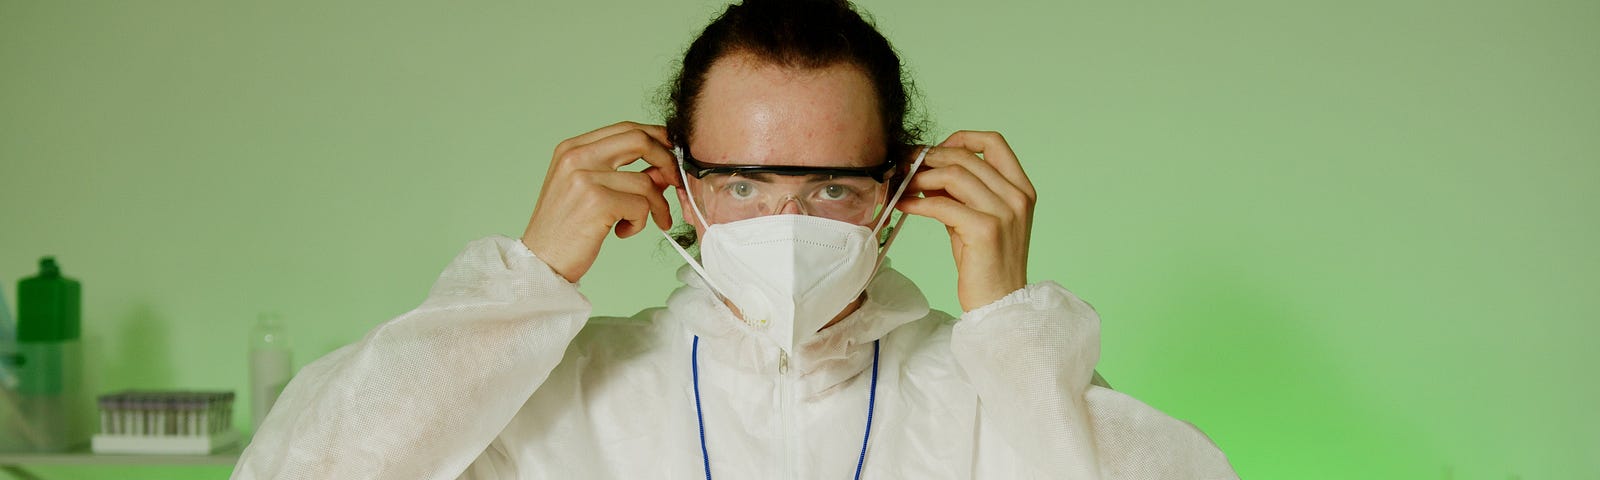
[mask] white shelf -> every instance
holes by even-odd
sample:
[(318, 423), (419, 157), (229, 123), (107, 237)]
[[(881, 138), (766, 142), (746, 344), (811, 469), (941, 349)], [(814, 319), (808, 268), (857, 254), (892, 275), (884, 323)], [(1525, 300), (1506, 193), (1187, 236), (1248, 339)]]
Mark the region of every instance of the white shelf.
[(169, 465), (173, 466), (190, 465), (236, 465), (244, 445), (237, 444), (209, 455), (165, 455), (97, 454), (90, 452), (87, 444), (67, 452), (49, 453), (14, 453), (0, 452), (0, 466), (25, 465)]

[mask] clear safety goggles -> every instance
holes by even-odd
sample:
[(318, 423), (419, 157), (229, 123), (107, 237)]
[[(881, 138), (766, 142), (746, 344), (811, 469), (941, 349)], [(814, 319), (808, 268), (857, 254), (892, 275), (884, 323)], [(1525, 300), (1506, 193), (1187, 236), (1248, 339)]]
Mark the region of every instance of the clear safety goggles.
[(887, 161), (873, 167), (819, 167), (772, 165), (731, 165), (700, 162), (681, 149), (678, 153), (684, 174), (698, 180), (692, 185), (691, 198), (698, 201), (707, 221), (713, 224), (728, 223), (772, 214), (795, 213), (826, 218), (859, 225), (869, 224), (883, 214), (889, 198), (889, 180), (896, 167), (895, 161)]

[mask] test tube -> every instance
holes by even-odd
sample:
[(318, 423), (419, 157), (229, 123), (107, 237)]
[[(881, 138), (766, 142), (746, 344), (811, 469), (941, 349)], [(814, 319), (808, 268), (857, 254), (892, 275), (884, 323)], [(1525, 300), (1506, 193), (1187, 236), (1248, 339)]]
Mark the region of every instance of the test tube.
[(109, 409), (110, 397), (107, 395), (98, 396), (97, 404), (99, 409), (100, 424), (99, 429), (99, 434), (105, 434), (109, 433), (108, 429), (109, 423)]
[(168, 434), (170, 413), (172, 409), (171, 406), (171, 396), (163, 394), (158, 397), (157, 403), (158, 407), (156, 411), (157, 419), (157, 429), (155, 433), (156, 436), (165, 436)]
[(140, 399), (140, 416), (142, 424), (140, 434), (146, 436), (151, 436), (154, 430), (156, 407), (154, 395), (150, 393), (143, 393)]
[(133, 435), (143, 435), (147, 425), (145, 399), (143, 393), (135, 393), (130, 400), (130, 407), (131, 415), (134, 420), (134, 429), (129, 433)]
[(179, 425), (181, 417), (178, 406), (181, 401), (181, 394), (173, 394), (168, 396), (166, 413), (167, 417), (165, 434), (171, 436), (175, 436), (179, 434)]
[(207, 423), (207, 416), (206, 411), (208, 404), (203, 394), (197, 393), (191, 398), (193, 411), (192, 413), (195, 423), (194, 434), (198, 436), (206, 435)]
[(197, 405), (198, 403), (193, 395), (189, 395), (184, 398), (182, 407), (184, 422), (184, 426), (183, 430), (185, 436), (197, 436), (198, 422), (196, 417)]
[(132, 434), (133, 430), (133, 421), (131, 397), (126, 391), (118, 395), (118, 409), (116, 414), (119, 418), (119, 434), (126, 435)]
[(146, 436), (151, 435), (154, 429), (155, 401), (153, 394), (149, 393), (145, 393), (140, 395), (140, 416), (142, 424), (140, 434)]
[(209, 435), (215, 432), (217, 428), (217, 417), (216, 412), (220, 407), (220, 402), (216, 395), (212, 393), (205, 393), (206, 403), (206, 407), (205, 414), (207, 419), (206, 423), (207, 427), (203, 433)]
[(223, 431), (228, 431), (232, 430), (233, 412), (233, 408), (235, 401), (235, 396), (234, 392), (224, 392), (224, 398)]

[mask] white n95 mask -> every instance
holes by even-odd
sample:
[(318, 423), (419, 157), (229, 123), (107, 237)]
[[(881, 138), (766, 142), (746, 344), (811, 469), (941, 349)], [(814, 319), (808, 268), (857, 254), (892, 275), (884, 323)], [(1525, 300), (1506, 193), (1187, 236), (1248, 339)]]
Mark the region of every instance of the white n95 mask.
[[(903, 214), (880, 250), (877, 239), (891, 211), (909, 183), (909, 174), (890, 198), (874, 228), (816, 216), (793, 214), (768, 215), (708, 226), (699, 241), (703, 266), (674, 241), (669, 241), (716, 294), (734, 305), (745, 324), (790, 352), (823, 327), (859, 297), (879, 269), (889, 247), (905, 219)], [(691, 190), (687, 189), (690, 203), (703, 225), (709, 225)], [(924, 147), (911, 166), (910, 172), (917, 171), (930, 147)]]

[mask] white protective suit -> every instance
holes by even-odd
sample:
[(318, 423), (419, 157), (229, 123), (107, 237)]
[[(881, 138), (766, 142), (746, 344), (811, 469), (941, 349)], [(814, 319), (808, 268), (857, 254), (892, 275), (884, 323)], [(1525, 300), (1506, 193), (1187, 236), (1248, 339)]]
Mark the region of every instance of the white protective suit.
[[(375, 328), (361, 340), (306, 366), (289, 384), (233, 472), (234, 479), (436, 479), (469, 478), (584, 479), (705, 478), (704, 458), (709, 457), (712, 476), (723, 479), (846, 479), (854, 476), (865, 433), (875, 339), (881, 341), (874, 411), (862, 478), (952, 479), (1237, 478), (1223, 454), (1201, 432), (1124, 394), (1090, 384), (1099, 353), (1098, 318), (1092, 308), (1053, 282), (1035, 283), (958, 318), (931, 309), (911, 280), (887, 267), (872, 281), (861, 309), (788, 354), (747, 329), (686, 266), (678, 272), (685, 285), (672, 293), (665, 308), (651, 308), (628, 318), (593, 317), (586, 297), (513, 238), (494, 237), (474, 242), (445, 269), (423, 305)], [(702, 450), (691, 358), (696, 336), (705, 454)]]

